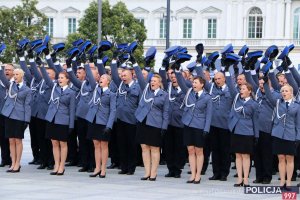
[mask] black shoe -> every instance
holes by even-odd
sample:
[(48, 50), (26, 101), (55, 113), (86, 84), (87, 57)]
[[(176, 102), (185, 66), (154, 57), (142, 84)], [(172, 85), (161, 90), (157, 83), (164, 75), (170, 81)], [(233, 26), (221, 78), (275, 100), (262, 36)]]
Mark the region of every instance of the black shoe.
[(196, 184), (200, 184), (201, 178), (197, 181), (195, 179), (193, 183)]
[(225, 176), (221, 176), (219, 180), (222, 181), (227, 181), (227, 177)]
[(127, 171), (124, 171), (122, 170), (117, 173), (119, 174), (127, 174)]
[(59, 173), (58, 171), (56, 175), (60, 176), (64, 175), (65, 170), (64, 168), (63, 172), (61, 172)]
[(255, 184), (259, 184), (263, 182), (263, 180), (261, 179), (257, 179), (252, 182)]
[(135, 173), (133, 172), (128, 172), (125, 174), (129, 175), (133, 175)]
[(210, 180), (220, 180), (220, 176), (214, 175), (213, 176), (208, 179)]
[(42, 164), (38, 167), (36, 168), (38, 169), (44, 169), (48, 166), (46, 164)]
[(293, 176), (291, 179), (291, 181), (296, 181), (296, 176)]
[(11, 173), (13, 169), (9, 169), (5, 171), (8, 173)]
[(35, 159), (34, 159), (27, 164), (31, 165), (35, 165), (38, 161)]
[(237, 172), (234, 176), (234, 177), (238, 177), (238, 176)]
[(21, 166), (18, 166), (20, 167), (16, 170), (12, 169), (11, 172), (12, 173), (19, 173), (21, 168)]
[(201, 175), (205, 175), (206, 172), (205, 171), (201, 171)]
[(94, 168), (89, 168), (88, 167), (87, 172), (90, 173), (94, 172)]
[(94, 173), (89, 175), (89, 177), (97, 177), (99, 175), (100, 176), (101, 171), (98, 171), (100, 172)]
[(185, 182), (189, 184), (191, 183), (194, 183), (194, 180), (189, 180)]
[(250, 187), (250, 185), (248, 184), (244, 184), (244, 187)]
[(106, 174), (103, 175), (99, 174), (99, 178), (105, 178), (106, 176)]
[(243, 182), (244, 181), (240, 182), (242, 183), (234, 184), (234, 187), (240, 187), (244, 185)]
[(77, 171), (80, 172), (87, 172), (88, 170), (88, 168), (86, 167), (82, 167), (82, 168)]
[(156, 177), (153, 178), (149, 177), (149, 181), (156, 181)]
[(230, 168), (232, 169), (236, 169), (236, 166), (235, 165)]
[(109, 169), (113, 169), (118, 167), (118, 165), (114, 163), (110, 163), (112, 164), (106, 168)]
[(47, 170), (53, 170), (54, 169), (54, 165), (48, 165)]
[(168, 178), (169, 177), (175, 177), (175, 174), (171, 172), (170, 172), (164, 176)]
[(188, 171), (187, 174), (191, 174), (191, 171)]
[(70, 161), (70, 162), (65, 164), (65, 166), (77, 166), (77, 162), (75, 161)]
[(77, 167), (81, 167), (82, 169), (83, 165), (79, 163), (78, 162)]
[(181, 175), (180, 174), (176, 174), (175, 173), (174, 178), (181, 178)]
[(139, 180), (143, 180), (144, 181), (149, 179), (151, 177), (149, 176), (147, 177), (143, 177)]
[(12, 164), (9, 162), (1, 162), (0, 167), (5, 167), (7, 164), (8, 166)]
[(263, 179), (262, 184), (270, 184), (271, 183), (271, 179)]
[(57, 175), (57, 171), (55, 172), (50, 172), (50, 175)]

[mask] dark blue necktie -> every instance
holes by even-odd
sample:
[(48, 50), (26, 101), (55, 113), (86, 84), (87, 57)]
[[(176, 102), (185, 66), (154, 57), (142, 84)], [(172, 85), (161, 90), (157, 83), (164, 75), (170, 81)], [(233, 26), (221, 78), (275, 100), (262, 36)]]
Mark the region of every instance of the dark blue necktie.
[(63, 94), (63, 88), (61, 88), (61, 94)]
[(196, 94), (195, 92), (195, 97), (197, 101), (199, 97), (197, 92)]
[(19, 91), (20, 87), (19, 89), (20, 85), (18, 84), (17, 83), (17, 88)]
[(286, 109), (290, 108), (289, 107), (289, 102), (286, 102)]

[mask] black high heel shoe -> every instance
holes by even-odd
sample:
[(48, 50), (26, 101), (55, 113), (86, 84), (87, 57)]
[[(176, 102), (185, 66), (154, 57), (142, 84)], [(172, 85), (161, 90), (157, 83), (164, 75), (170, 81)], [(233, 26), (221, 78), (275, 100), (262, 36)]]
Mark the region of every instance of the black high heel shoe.
[(197, 181), (195, 179), (193, 183), (196, 184), (200, 184), (201, 178)]
[(94, 174), (89, 175), (89, 177), (97, 177), (99, 175), (100, 176), (101, 171), (98, 172)]
[(144, 181), (149, 179), (151, 177), (149, 176), (147, 177), (143, 177), (139, 180), (143, 180)]
[(234, 187), (240, 187), (244, 185), (243, 182), (243, 181), (240, 183), (234, 184)]
[(16, 170), (13, 169), (12, 168), (11, 173), (16, 173), (20, 172), (21, 166), (18, 166), (20, 167)]
[(65, 170), (64, 168), (63, 172), (57, 172), (56, 176), (57, 175), (60, 176), (64, 175)]
[(13, 169), (14, 168), (6, 170), (7, 173), (11, 173)]
[(99, 174), (99, 178), (105, 178), (106, 177), (106, 173), (103, 175)]
[(185, 182), (189, 184), (191, 183), (194, 183), (194, 180), (189, 180)]
[(156, 181), (156, 177), (153, 178), (149, 177), (149, 181)]
[(50, 172), (50, 175), (57, 175), (57, 171), (55, 172)]

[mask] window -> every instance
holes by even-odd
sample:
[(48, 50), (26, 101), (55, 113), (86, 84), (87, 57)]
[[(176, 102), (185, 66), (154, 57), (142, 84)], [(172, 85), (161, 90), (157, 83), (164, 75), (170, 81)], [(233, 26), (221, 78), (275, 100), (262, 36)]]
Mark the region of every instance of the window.
[(293, 38), (296, 39), (300, 39), (300, 29), (299, 31), (300, 27), (299, 25), (300, 21), (299, 19), (300, 15), (300, 8), (297, 8), (294, 13), (294, 18), (293, 33)]
[(69, 18), (68, 21), (68, 32), (69, 34), (77, 32), (76, 31), (76, 18)]
[(31, 25), (31, 18), (30, 17), (26, 17), (24, 20), (25, 25), (28, 27)]
[(142, 24), (144, 25), (144, 19), (142, 18), (138, 18), (137, 21)]
[(262, 12), (258, 7), (255, 7), (250, 10), (248, 18), (248, 38), (262, 38), (263, 21)]
[(217, 20), (218, 19), (208, 19), (208, 36), (206, 37), (211, 38), (216, 38), (217, 21)]
[(159, 37), (162, 38), (166, 38), (166, 18), (162, 18), (164, 19), (160, 19), (160, 33)]
[(192, 19), (183, 19), (183, 38), (192, 38)]
[(53, 36), (53, 18), (48, 18), (47, 24), (46, 27), (46, 32), (47, 32), (49, 36)]

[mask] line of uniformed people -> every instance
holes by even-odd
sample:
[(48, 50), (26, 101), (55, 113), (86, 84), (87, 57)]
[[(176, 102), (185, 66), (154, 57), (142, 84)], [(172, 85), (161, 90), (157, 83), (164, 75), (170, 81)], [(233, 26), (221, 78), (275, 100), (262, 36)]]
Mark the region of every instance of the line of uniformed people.
[[(38, 69), (31, 51), (28, 55), (31, 72), (27, 68), (23, 51), (17, 50), (22, 70), (18, 69), (14, 71), (14, 80), (8, 81), (9, 73), (4, 75), (3, 69), (0, 75), (2, 87), (7, 89), (2, 115), (4, 119), (5, 135), (9, 139), (11, 159), (2, 157), (2, 162), (11, 166), (8, 171), (15, 172), (20, 171), (20, 161), (22, 149), (22, 139), (31, 114), (30, 132), (38, 131), (31, 134), (31, 142), (38, 138), (39, 158), (33, 158), (41, 161), (41, 168), (53, 165), (53, 159), (49, 152), (49, 143), (51, 139), (54, 162), (52, 175), (63, 175), (69, 145), (74, 148), (69, 154), (75, 160), (77, 156), (76, 142), (70, 145), (76, 137), (71, 138), (74, 128), (79, 140), (79, 156), (83, 172), (93, 168), (92, 178), (96, 176), (105, 177), (108, 152), (108, 142), (115, 133), (119, 154), (120, 174), (134, 175), (137, 158), (137, 142), (141, 145), (145, 173), (141, 180), (156, 180), (162, 142), (162, 136), (165, 136), (166, 161), (169, 172), (166, 176), (179, 178), (185, 162), (185, 146), (187, 146), (191, 175), (187, 183), (200, 183), (204, 158), (203, 151), (208, 133), (211, 136), (213, 175), (210, 180), (226, 181), (230, 170), (230, 152), (235, 153), (238, 178), (235, 186), (249, 185), (248, 177), (251, 164), (250, 155), (254, 155), (256, 171), (256, 179), (253, 183), (270, 183), (272, 176), (272, 154), (278, 155), (279, 162), (280, 184), (290, 186), (294, 168), (294, 157), (297, 153), (296, 141), (299, 140), (298, 128), (299, 124), (298, 115), (299, 105), (293, 96), (298, 94), (300, 76), (286, 56), (282, 66), (285, 74), (277, 75), (284, 80), (275, 79), (273, 68), (264, 78), (256, 74), (250, 55), (248, 61), (243, 63), (243, 74), (237, 77), (245, 76), (247, 82), (237, 79), (235, 88), (229, 68), (240, 60), (236, 57), (230, 57), (231, 52), (223, 52), (220, 73), (214, 65), (215, 59), (210, 60), (209, 66), (214, 73), (214, 81), (210, 82), (205, 75), (201, 64), (202, 54), (198, 52), (197, 62), (190, 71), (196, 75), (184, 78), (180, 72), (182, 60), (174, 58), (172, 69), (168, 70), (170, 63), (164, 63), (159, 73), (145, 78), (132, 55), (129, 59), (133, 67), (120, 70), (115, 53), (111, 62), (111, 78), (105, 72), (102, 52), (98, 52), (97, 69), (91, 64), (86, 64), (82, 67), (77, 67), (78, 63), (68, 59), (66, 72), (49, 54), (49, 50), (43, 50), (49, 68), (45, 69), (42, 63)], [(115, 123), (116, 133), (111, 132)], [(275, 89), (280, 89), (281, 96)], [(25, 113), (25, 118), (18, 112)]]

